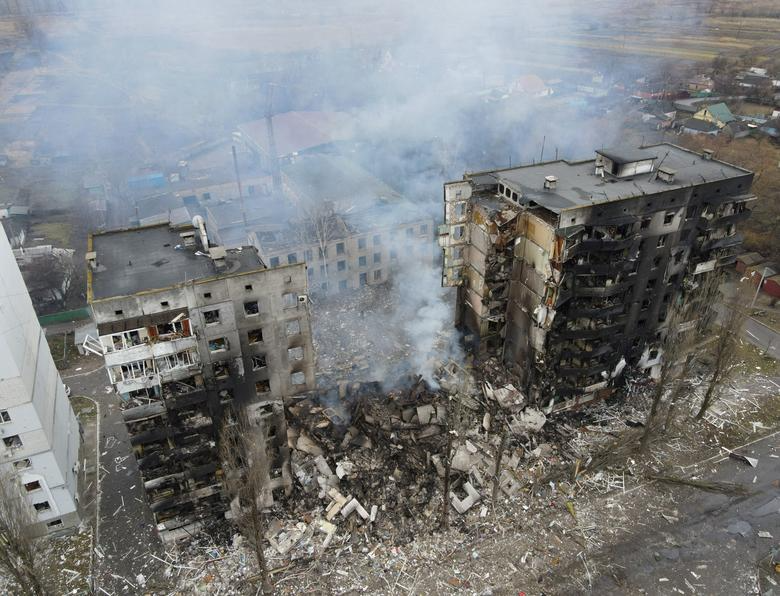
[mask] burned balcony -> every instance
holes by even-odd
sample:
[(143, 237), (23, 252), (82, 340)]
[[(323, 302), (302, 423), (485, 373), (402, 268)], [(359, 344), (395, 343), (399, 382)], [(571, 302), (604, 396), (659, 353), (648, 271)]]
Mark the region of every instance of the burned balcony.
[(704, 239), (701, 246), (701, 250), (705, 251), (730, 248), (740, 246), (743, 242), (743, 236), (738, 233), (729, 233), (728, 229), (725, 235), (721, 235), (720, 237), (712, 237)]
[[(563, 343), (560, 353), (561, 357), (575, 357), (591, 359), (601, 357), (616, 351), (616, 347), (612, 343), (603, 341), (592, 342), (584, 339), (577, 339), (572, 341)], [(616, 336), (615, 340), (620, 340)]]
[(588, 376), (597, 375), (603, 371), (607, 371), (612, 368), (608, 362), (600, 361), (590, 361), (578, 362), (575, 360), (567, 364), (563, 360), (557, 369), (558, 375), (565, 377), (578, 377), (583, 375)]
[(585, 318), (580, 318), (568, 321), (564, 327), (556, 331), (556, 336), (565, 339), (595, 339), (610, 335), (618, 334), (623, 330), (625, 323), (626, 316), (613, 317), (604, 320)]
[(601, 318), (617, 316), (624, 313), (626, 305), (624, 301), (611, 298), (613, 299), (579, 299), (568, 306), (568, 313), (572, 316), (594, 318)]
[(565, 250), (565, 260), (587, 253), (606, 251), (611, 252), (629, 249), (639, 240), (640, 236), (635, 232), (633, 222), (618, 226), (608, 226), (586, 227), (578, 238), (567, 240), (567, 245), (572, 245)]
[(623, 279), (619, 276), (604, 276), (595, 275), (591, 276), (577, 276), (574, 295), (578, 297), (605, 297), (616, 296), (628, 290), (633, 284), (632, 280)]

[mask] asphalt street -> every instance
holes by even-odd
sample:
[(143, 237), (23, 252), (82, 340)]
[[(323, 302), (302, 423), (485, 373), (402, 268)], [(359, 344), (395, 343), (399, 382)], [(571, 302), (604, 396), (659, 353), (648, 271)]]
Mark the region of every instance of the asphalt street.
[(82, 365), (83, 371), (64, 372), (63, 379), (71, 388), (72, 394), (91, 397), (100, 404), (100, 468), (99, 518), (95, 558), (96, 592), (114, 594), (130, 594), (143, 593), (144, 584), (151, 588), (163, 565), (150, 555), (162, 556), (162, 544), (156, 532), (152, 515), (145, 503), (143, 486), (126, 429), (122, 420), (118, 396), (110, 390), (107, 375), (103, 367), (88, 373), (90, 368), (100, 365), (98, 358), (91, 358)]
[(663, 490), (675, 491), (678, 505), (676, 512), (670, 512), (670, 519), (678, 518), (677, 522), (647, 520), (642, 531), (611, 547), (601, 557), (609, 560), (616, 572), (612, 575), (602, 575), (594, 585), (591, 593), (606, 594), (762, 594), (771, 588), (780, 593), (770, 581), (780, 582), (780, 576), (773, 571), (764, 572), (759, 567), (762, 562), (767, 566), (770, 551), (780, 548), (780, 432), (739, 450), (743, 454), (759, 460), (756, 468), (725, 455), (695, 468), (682, 471), (681, 476), (695, 476), (701, 479), (743, 484), (751, 492), (746, 496), (712, 493), (684, 486), (669, 486)]

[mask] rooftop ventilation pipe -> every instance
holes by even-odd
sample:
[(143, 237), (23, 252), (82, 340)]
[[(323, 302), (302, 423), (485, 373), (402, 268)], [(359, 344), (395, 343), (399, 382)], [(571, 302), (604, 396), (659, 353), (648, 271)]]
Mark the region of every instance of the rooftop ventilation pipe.
[(547, 176), (545, 177), (544, 188), (547, 190), (552, 190), (556, 189), (557, 185), (557, 178), (558, 177), (550, 175), (552, 176)]
[(199, 230), (201, 242), (203, 249), (204, 253), (209, 253), (209, 243), (204, 220), (202, 216), (198, 215), (195, 215), (192, 220), (192, 224), (195, 228)]

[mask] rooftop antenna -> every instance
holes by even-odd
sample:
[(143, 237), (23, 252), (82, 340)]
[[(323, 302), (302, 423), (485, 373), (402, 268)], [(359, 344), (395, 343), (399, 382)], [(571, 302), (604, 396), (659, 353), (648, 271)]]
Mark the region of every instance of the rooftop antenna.
[(239, 195), (242, 216), (244, 227), (246, 232), (247, 225), (247, 221), (242, 188), (236, 150), (235, 145), (232, 145), (232, 155), (234, 166)]
[(273, 92), (275, 84), (269, 82), (267, 89), (265, 118), (267, 130), (269, 157), (271, 161), (272, 178), (274, 189), (278, 194), (281, 194), (282, 184), (280, 167), (279, 162), (279, 157), (277, 153), (273, 125)]
[(558, 161), (559, 157), (558, 147), (556, 147), (555, 150), (555, 160)]
[(541, 147), (540, 162), (543, 162), (544, 160), (544, 153), (546, 141), (546, 135), (544, 135), (543, 138), (542, 146)]
[(659, 163), (657, 167), (651, 174), (651, 175), (648, 180), (649, 181), (651, 182), (657, 178), (658, 171), (661, 167), (666, 159), (670, 154), (669, 150), (666, 153)]

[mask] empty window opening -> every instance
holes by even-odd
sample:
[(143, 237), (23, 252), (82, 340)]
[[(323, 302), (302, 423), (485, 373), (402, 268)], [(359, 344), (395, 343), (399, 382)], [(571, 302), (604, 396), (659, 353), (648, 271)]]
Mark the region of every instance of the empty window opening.
[(121, 315), (123, 314), (123, 310), (119, 309), (114, 311), (115, 315)]
[(32, 492), (43, 489), (40, 483), (40, 481), (36, 480), (34, 481), (28, 482), (24, 484), (24, 489), (25, 487), (26, 492)]
[(304, 351), (303, 347), (292, 347), (288, 349), (288, 359), (291, 361), (296, 361), (303, 360), (304, 356)]
[(254, 316), (259, 314), (259, 305), (258, 301), (244, 302), (244, 309), (245, 315), (250, 316)]
[(6, 410), (0, 410), (0, 423), (6, 423), (11, 422), (11, 418), (9, 412)]
[(359, 284), (361, 287), (366, 285), (367, 283), (367, 273), (361, 273), (359, 279)]
[(22, 446), (22, 442), (19, 435), (11, 435), (3, 438), (3, 442), (6, 448), (12, 449), (21, 448)]
[(255, 371), (261, 370), (267, 367), (267, 359), (265, 354), (252, 355), (251, 360), (252, 366), (252, 370)]
[(671, 225), (673, 222), (676, 215), (676, 211), (670, 211), (665, 213), (664, 220), (664, 225)]
[(229, 348), (229, 344), (226, 338), (220, 337), (209, 340), (208, 345), (211, 352), (226, 350)]
[(287, 321), (286, 326), (286, 336), (292, 336), (300, 334), (301, 329), (300, 328), (300, 324), (299, 320), (295, 319), (296, 320)]
[(253, 288), (252, 284), (246, 284), (244, 287), (245, 291), (252, 291), (253, 289)]
[(170, 307), (169, 306), (169, 302), (167, 301), (161, 301), (161, 307), (166, 308)]
[(303, 372), (295, 372), (290, 375), (291, 385), (298, 386), (306, 384), (305, 375)]
[(28, 458), (23, 458), (25, 459), (18, 460), (13, 463), (15, 469), (20, 470), (27, 469), (32, 467), (31, 460)]
[(661, 247), (665, 246), (667, 236), (665, 235), (663, 235), (658, 237), (657, 247)]
[(367, 238), (359, 238), (358, 241), (358, 249), (365, 249), (367, 244), (366, 239)]
[(453, 233), (454, 237), (456, 240), (460, 240), (464, 238), (465, 232), (465, 226), (461, 225), (459, 226), (455, 226)]
[(375, 270), (373, 273), (373, 277), (374, 281), (380, 281), (382, 278), (382, 271), (380, 270)]
[(262, 395), (267, 394), (271, 390), (270, 386), (270, 382), (267, 380), (260, 380), (255, 383), (255, 390), (257, 395)]
[(336, 251), (337, 255), (343, 255), (345, 252), (345, 244), (342, 242), (336, 244)]
[(288, 308), (296, 306), (298, 301), (296, 294), (287, 292), (282, 295), (283, 305), (286, 308)]
[(217, 308), (216, 310), (204, 311), (203, 314), (204, 321), (206, 325), (215, 324), (220, 323), (220, 316), (219, 311)]
[(346, 261), (342, 260), (337, 262), (337, 267), (338, 271), (345, 271), (346, 269)]
[(53, 529), (62, 526), (63, 523), (61, 519), (57, 519), (49, 522), (47, 522), (47, 527)]
[(646, 217), (642, 219), (641, 224), (641, 229), (648, 229), (652, 220), (652, 218), (650, 217)]
[(212, 297), (212, 293), (210, 292), (205, 292), (203, 295), (204, 298), (206, 299), (210, 299)]
[(227, 362), (215, 362), (213, 366), (214, 377), (220, 379), (229, 377), (229, 366)]
[(263, 342), (263, 333), (261, 328), (259, 328), (248, 331), (248, 340), (250, 344), (254, 344)]
[(653, 265), (652, 263), (653, 268), (656, 268), (660, 266), (662, 259), (662, 257), (660, 256), (656, 256), (653, 260)]
[(43, 512), (48, 511), (51, 509), (50, 505), (48, 501), (41, 501), (43, 502), (36, 503), (33, 505), (36, 511), (39, 512)]

